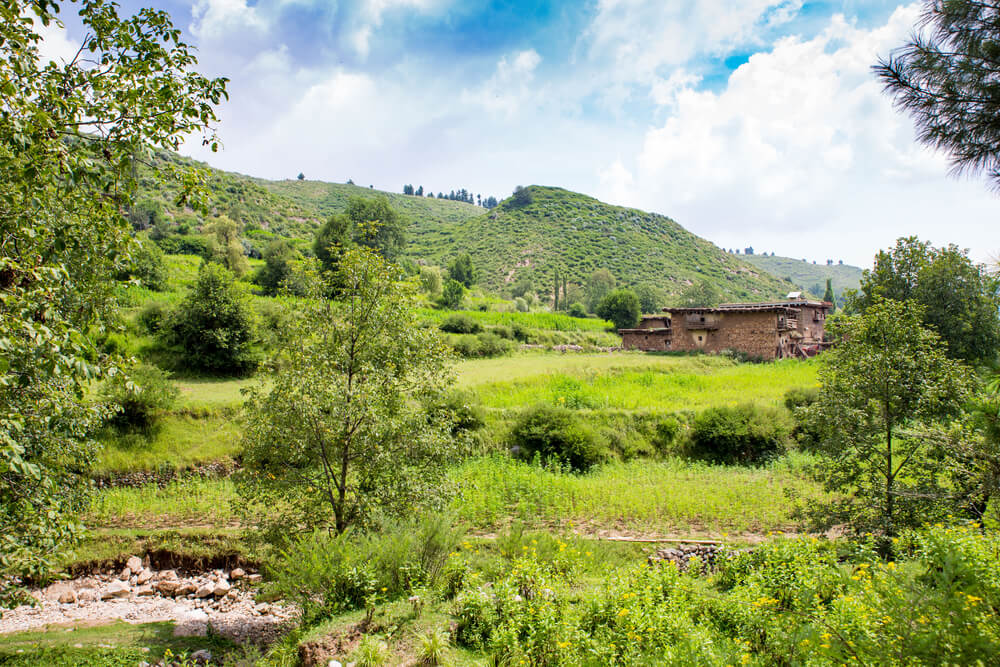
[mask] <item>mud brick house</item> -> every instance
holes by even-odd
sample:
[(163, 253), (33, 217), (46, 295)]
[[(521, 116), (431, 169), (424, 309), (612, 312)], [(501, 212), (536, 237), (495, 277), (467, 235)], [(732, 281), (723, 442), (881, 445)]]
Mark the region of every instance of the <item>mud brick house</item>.
[(730, 350), (741, 352), (749, 356), (766, 360), (813, 356), (826, 347), (823, 340), (826, 314), (832, 305), (828, 302), (805, 300), (792, 293), (786, 301), (757, 303), (725, 304), (715, 307), (664, 308), (665, 315), (644, 316), (638, 328), (620, 330), (624, 348), (651, 351), (700, 351), (715, 353)]

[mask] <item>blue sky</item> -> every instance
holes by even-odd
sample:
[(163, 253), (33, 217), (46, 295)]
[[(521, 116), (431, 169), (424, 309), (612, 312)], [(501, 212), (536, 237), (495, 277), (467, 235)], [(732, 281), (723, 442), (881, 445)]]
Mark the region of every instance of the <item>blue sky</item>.
[[(301, 171), (313, 179), (355, 182), (393, 191), (410, 182), (438, 192), (461, 188), (502, 197), (519, 184), (559, 185), (613, 202), (663, 213), (723, 247), (747, 247), (821, 261), (828, 258), (868, 266), (875, 251), (908, 234), (969, 248), (980, 261), (1000, 249), (1000, 231), (992, 222), (1000, 204), (981, 181), (950, 179), (945, 159), (915, 145), (910, 120), (894, 111), (870, 73), (870, 65), (908, 37), (921, 5), (886, 1), (832, 0), (606, 0), (542, 2), (466, 0), (147, 0), (168, 11), (199, 51), (202, 71), (230, 77), (231, 100), (220, 109), (223, 152), (213, 156), (192, 145), (189, 153), (219, 167), (268, 178), (291, 178)], [(80, 36), (69, 19), (67, 49)], [(126, 0), (122, 9), (135, 10), (141, 3)]]

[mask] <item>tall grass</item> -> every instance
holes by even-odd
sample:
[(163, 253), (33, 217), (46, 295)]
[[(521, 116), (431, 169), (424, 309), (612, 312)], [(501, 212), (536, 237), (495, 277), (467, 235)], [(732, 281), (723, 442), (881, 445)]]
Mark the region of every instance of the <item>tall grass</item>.
[(94, 494), (90, 506), (84, 516), (87, 524), (98, 527), (111, 526), (118, 528), (135, 527), (147, 528), (164, 527), (205, 526), (223, 527), (232, 523), (231, 501), (235, 496), (233, 483), (225, 479), (190, 479), (170, 483), (162, 487), (151, 485), (102, 489)]
[(745, 468), (707, 465), (674, 459), (658, 461), (644, 460), (603, 465), (584, 475), (565, 474), (498, 455), (469, 461), (452, 471), (462, 490), (453, 507), (460, 517), (480, 528), (494, 528), (515, 519), (534, 526), (571, 521), (598, 528), (622, 528), (644, 533), (755, 532), (796, 528), (785, 491), (790, 489), (808, 499), (823, 495), (817, 486), (807, 480), (788, 459), (766, 468)]
[(164, 465), (180, 468), (231, 458), (237, 451), (242, 431), (242, 422), (233, 414), (222, 413), (205, 416), (179, 415), (169, 415), (162, 418), (161, 422), (148, 433), (109, 434), (100, 442), (103, 446), (94, 467), (95, 472), (100, 473), (142, 470), (152, 470)]
[[(611, 323), (601, 319), (585, 318), (575, 318), (564, 314), (545, 312), (530, 312), (461, 311), (463, 315), (467, 315), (484, 325), (504, 325), (509, 326), (518, 323), (528, 328), (561, 331), (583, 331), (602, 332), (614, 327)], [(424, 308), (415, 310), (415, 316), (421, 320), (437, 324), (446, 317), (456, 312)]]
[(536, 365), (537, 374), (516, 379), (481, 384), (475, 387), (475, 393), (485, 407), (514, 408), (541, 401), (577, 408), (639, 410), (672, 412), (749, 402), (776, 406), (791, 387), (811, 386), (816, 383), (817, 365), (812, 362), (789, 361), (757, 365), (739, 364), (694, 366), (691, 359), (664, 357), (677, 362), (674, 367), (582, 369), (576, 372), (542, 373), (543, 364)]

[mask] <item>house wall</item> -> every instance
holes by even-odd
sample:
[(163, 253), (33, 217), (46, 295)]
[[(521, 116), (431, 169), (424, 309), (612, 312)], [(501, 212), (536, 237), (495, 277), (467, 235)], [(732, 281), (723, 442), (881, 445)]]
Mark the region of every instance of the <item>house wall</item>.
[[(802, 343), (815, 343), (823, 341), (825, 328), (825, 310), (820, 308), (814, 307), (802, 306), (798, 318), (798, 331), (803, 334)], [(816, 320), (817, 312), (820, 316), (820, 320)]]
[(622, 334), (623, 338), (622, 345), (623, 349), (637, 349), (647, 351), (665, 351), (671, 349), (671, 333), (668, 331), (661, 331), (645, 333), (633, 331), (627, 331)]
[(782, 338), (787, 346), (787, 335), (779, 335), (777, 328), (778, 314), (774, 312), (730, 312), (716, 315), (717, 329), (688, 329), (683, 314), (673, 317), (671, 350), (718, 352), (728, 349), (737, 350), (754, 357), (770, 360), (784, 355), (781, 349)]

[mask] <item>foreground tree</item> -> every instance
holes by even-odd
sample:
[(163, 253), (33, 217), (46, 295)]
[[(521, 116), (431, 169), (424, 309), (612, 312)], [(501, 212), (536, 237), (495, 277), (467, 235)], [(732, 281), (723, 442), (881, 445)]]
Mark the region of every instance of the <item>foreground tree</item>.
[(1000, 113), (1000, 10), (995, 3), (978, 0), (925, 0), (922, 15), (912, 38), (888, 57), (880, 59), (874, 70), (898, 108), (914, 117), (920, 143), (948, 152), (955, 172), (985, 173), (995, 187), (1000, 187), (1000, 125), (996, 120)]
[(318, 298), (329, 288), (318, 284), (316, 298), (303, 302), (280, 352), (273, 386), (253, 390), (246, 405), (247, 422), (242, 459), (244, 471), (238, 485), (246, 514), (268, 539), (279, 542), (298, 529), (327, 529), (339, 533), (351, 526), (368, 524), (383, 515), (410, 513), (414, 507), (439, 504), (445, 496), (445, 465), (456, 456), (457, 441), (449, 435), (452, 426), (446, 410), (426, 410), (427, 405), (438, 405), (451, 380), (448, 349), (433, 330), (413, 326), (412, 308), (416, 302), (412, 284), (399, 281), (394, 268), (369, 249), (354, 249), (343, 255), (337, 280), (342, 298), (336, 302)]
[(878, 252), (872, 269), (863, 273), (860, 290), (851, 297), (850, 304), (854, 310), (864, 311), (880, 299), (911, 300), (923, 306), (923, 324), (932, 328), (943, 338), (950, 356), (970, 362), (988, 362), (994, 359), (1000, 346), (1000, 300), (998, 280), (982, 265), (973, 264), (965, 252), (952, 245), (938, 249), (915, 237), (900, 238), (893, 249)]
[(626, 329), (635, 327), (639, 321), (641, 313), (639, 300), (635, 293), (628, 289), (619, 289), (607, 294), (598, 305), (596, 314), (603, 319), (611, 321), (617, 329)]
[[(115, 361), (99, 353), (94, 342), (116, 318), (112, 276), (129, 269), (130, 224), (126, 216), (136, 194), (135, 160), (143, 159), (150, 144), (166, 149), (175, 148), (184, 137), (201, 134), (212, 143), (213, 106), (225, 96), (225, 79), (208, 80), (193, 71), (196, 60), (165, 13), (147, 9), (130, 18), (120, 16), (116, 5), (91, 0), (77, 5), (86, 37), (70, 62), (50, 62), (39, 53), (42, 26), (48, 26), (54, 40), (64, 36), (56, 16), (61, 4), (47, 0), (11, 0), (0, 4), (0, 362), (0, 606), (16, 601), (17, 583), (25, 577), (44, 578), (78, 530), (72, 514), (85, 503), (85, 471), (91, 453), (86, 435), (103, 415), (85, 396), (88, 382), (113, 370)], [(193, 178), (178, 187), (182, 199), (192, 192)]]
[(943, 462), (933, 455), (933, 444), (915, 432), (921, 428), (946, 424), (955, 415), (969, 395), (969, 369), (945, 356), (941, 338), (921, 325), (922, 309), (912, 301), (878, 300), (864, 314), (847, 320), (842, 330), (833, 332), (842, 338), (838, 346), (824, 355), (820, 371), (821, 393), (813, 408), (822, 434), (821, 450), (828, 456), (819, 471), (827, 489), (842, 495), (828, 509), (830, 522), (845, 522), (858, 532), (877, 530), (886, 538), (895, 535), (901, 526), (919, 525), (931, 515), (923, 513), (933, 499), (941, 498)]

